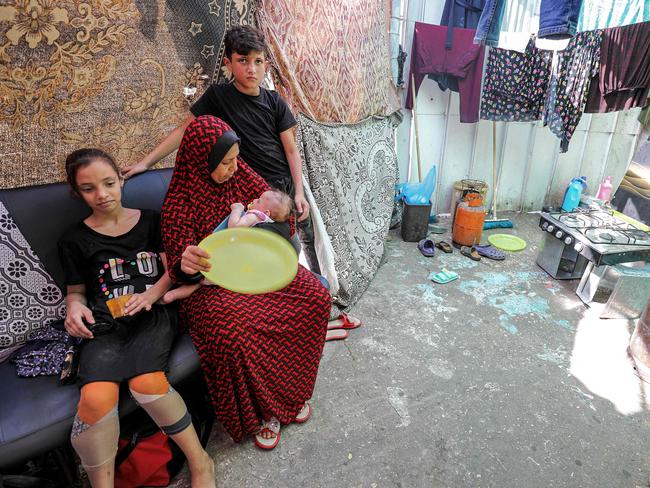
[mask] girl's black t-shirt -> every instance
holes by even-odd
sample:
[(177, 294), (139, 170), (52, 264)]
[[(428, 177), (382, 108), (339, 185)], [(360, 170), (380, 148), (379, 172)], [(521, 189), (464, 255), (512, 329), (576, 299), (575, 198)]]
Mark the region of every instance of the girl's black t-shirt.
[(59, 242), (59, 255), (65, 275), (66, 285), (86, 284), (86, 295), (90, 303), (100, 303), (116, 296), (135, 293), (141, 293), (155, 284), (165, 272), (160, 256), (163, 251), (160, 228), (160, 214), (151, 210), (141, 210), (140, 218), (133, 228), (124, 234), (113, 237), (96, 232), (82, 221), (67, 231)]

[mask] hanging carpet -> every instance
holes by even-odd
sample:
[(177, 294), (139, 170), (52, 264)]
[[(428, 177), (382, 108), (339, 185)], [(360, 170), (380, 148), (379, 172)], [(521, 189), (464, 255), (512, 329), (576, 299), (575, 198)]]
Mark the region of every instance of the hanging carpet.
[(391, 77), (388, 32), (388, 10), (386, 0), (359, 0), (352, 2), (345, 0), (261, 0), (257, 12), (258, 24), (265, 34), (273, 59), (276, 88), (291, 107), (294, 113), (302, 112), (319, 121), (353, 123), (372, 115), (387, 115), (401, 107)]
[[(10, 188), (55, 182), (64, 180), (63, 164), (66, 154), (83, 146), (96, 146), (110, 152), (122, 166), (138, 161), (187, 115), (189, 106), (194, 98), (183, 94), (184, 87), (199, 87), (197, 96), (201, 94), (201, 75), (207, 75), (207, 82), (227, 80), (230, 74), (222, 70), (222, 40), (226, 29), (235, 24), (252, 23), (255, 0), (152, 0), (64, 0), (55, 2), (40, 0), (0, 0), (0, 188)], [(164, 165), (173, 165), (171, 156), (164, 160)]]
[(397, 180), (397, 157), (394, 149), (395, 129), (401, 121), (401, 112), (396, 112), (389, 117), (370, 117), (356, 124), (325, 124), (316, 122), (303, 114), (299, 114), (299, 143), (306, 168), (306, 175), (318, 212), (312, 215), (316, 230), (316, 249), (323, 273), (333, 286), (332, 290), (336, 303), (343, 308), (352, 306), (366, 290), (378, 269), (384, 250), (383, 245), (388, 233), (393, 206), (394, 186)]

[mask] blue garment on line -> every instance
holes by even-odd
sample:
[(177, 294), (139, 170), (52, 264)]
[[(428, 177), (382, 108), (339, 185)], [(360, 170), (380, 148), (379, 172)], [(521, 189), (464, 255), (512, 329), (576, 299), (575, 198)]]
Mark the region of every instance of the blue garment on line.
[(622, 26), (644, 22), (650, 20), (650, 0), (583, 0), (582, 9), (579, 16), (578, 27), (579, 32), (605, 28)]
[[(540, 11), (540, 24), (537, 36), (541, 38), (561, 38), (572, 37), (576, 34), (581, 7), (583, 0), (541, 0)], [(479, 21), (474, 40), (474, 44), (481, 44), (494, 47), (498, 45), (500, 33), (505, 11), (506, 0), (487, 0), (484, 7)]]

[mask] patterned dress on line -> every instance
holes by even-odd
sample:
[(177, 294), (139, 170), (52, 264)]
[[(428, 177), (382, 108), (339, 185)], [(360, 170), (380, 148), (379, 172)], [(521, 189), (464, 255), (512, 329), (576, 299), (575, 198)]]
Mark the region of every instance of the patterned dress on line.
[(524, 53), (500, 48), (490, 48), (488, 58), (481, 101), (480, 118), (485, 120), (502, 121), (533, 121), (541, 119), (544, 108), (544, 101), (547, 93), (551, 70), (552, 52), (539, 49), (535, 47), (535, 37), (532, 36)]
[(589, 92), (590, 83), (593, 77), (599, 75), (600, 61), (600, 53), (603, 30), (595, 30), (579, 33), (570, 40), (568, 45), (563, 51), (559, 51), (557, 63), (553, 71), (550, 87), (544, 110), (544, 123), (560, 140), (560, 152), (566, 152), (571, 138), (576, 129), (586, 105)]
[[(274, 416), (283, 424), (292, 422), (302, 406), (312, 395), (325, 338), (331, 303), (330, 295), (313, 273), (300, 266), (294, 281), (282, 290), (258, 295), (244, 295), (215, 286), (202, 286), (181, 303), (181, 319), (187, 326), (198, 352), (217, 418), (235, 441), (241, 441), (247, 434), (257, 432), (262, 421)], [(231, 128), (214, 116), (201, 116), (194, 120), (187, 128), (178, 152), (175, 169), (162, 212), (162, 233), (172, 279), (176, 279), (174, 269), (187, 245), (195, 245), (212, 232), (217, 224), (230, 214), (230, 205), (235, 202), (249, 203), (269, 187), (247, 164), (239, 159), (237, 172), (227, 181), (218, 185), (210, 179), (207, 159), (210, 151), (221, 134)]]

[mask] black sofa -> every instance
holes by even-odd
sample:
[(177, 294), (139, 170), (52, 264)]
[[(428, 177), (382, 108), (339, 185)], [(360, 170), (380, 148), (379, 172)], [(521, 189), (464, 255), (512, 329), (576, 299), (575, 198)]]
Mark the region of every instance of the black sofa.
[[(0, 364), (0, 472), (66, 444), (74, 417), (79, 396), (77, 385), (59, 386), (57, 377), (18, 378), (13, 365), (6, 361)], [(58, 259), (57, 242), (63, 232), (76, 222), (84, 218), (89, 212), (82, 202), (72, 199), (66, 184), (52, 184), (18, 189), (0, 190), (0, 199), (8, 209), (18, 227), (59, 286), (63, 286), (63, 273)], [(173, 170), (167, 169), (146, 172), (127, 181), (124, 188), (123, 204), (128, 207), (160, 210)], [(181, 334), (174, 346), (171, 357), (169, 381), (177, 387), (182, 386), (194, 388), (194, 384), (203, 386), (198, 357), (188, 335)], [(125, 392), (121, 395), (119, 409), (121, 418), (136, 410), (135, 402)]]

